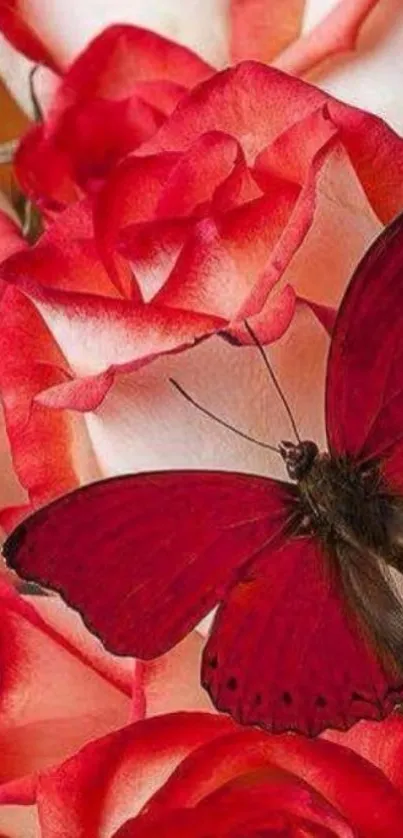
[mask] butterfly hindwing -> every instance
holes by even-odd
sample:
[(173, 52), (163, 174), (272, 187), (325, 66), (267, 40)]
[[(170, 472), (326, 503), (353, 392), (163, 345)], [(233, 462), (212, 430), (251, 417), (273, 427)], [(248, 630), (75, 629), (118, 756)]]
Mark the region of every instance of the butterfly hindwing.
[(58, 591), (66, 601), (81, 613), (89, 627), (99, 636), (110, 651), (146, 659), (162, 654), (178, 642), (220, 600), (224, 598), (241, 566), (285, 525), (293, 503), (293, 491), (290, 486), (270, 479), (227, 472), (182, 471), (129, 475), (94, 483), (61, 498), (27, 518), (6, 541), (3, 552), (9, 564), (23, 577)]
[(218, 610), (203, 657), (202, 680), (217, 707), (230, 713), (242, 723), (260, 725), (276, 733), (291, 729), (314, 736), (327, 727), (346, 729), (361, 718), (380, 718), (387, 714), (403, 691), (403, 679), (393, 666), (378, 656), (356, 613), (349, 606), (336, 565), (332, 566), (315, 538), (303, 537), (279, 541), (264, 549), (240, 582), (234, 586)]

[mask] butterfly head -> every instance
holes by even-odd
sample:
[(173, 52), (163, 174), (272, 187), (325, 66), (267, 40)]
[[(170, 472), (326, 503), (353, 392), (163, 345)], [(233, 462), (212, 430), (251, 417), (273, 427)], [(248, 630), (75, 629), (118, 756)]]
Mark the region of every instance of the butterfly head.
[(319, 452), (317, 445), (313, 442), (308, 440), (302, 441), (296, 444), (288, 441), (282, 441), (279, 446), (280, 453), (283, 459), (289, 476), (291, 480), (299, 481), (305, 477), (310, 470), (313, 463)]

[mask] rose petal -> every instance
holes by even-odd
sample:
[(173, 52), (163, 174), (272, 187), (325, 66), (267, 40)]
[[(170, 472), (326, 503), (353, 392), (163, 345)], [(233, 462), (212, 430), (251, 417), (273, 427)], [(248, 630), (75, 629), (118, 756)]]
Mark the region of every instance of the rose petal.
[(15, 253), (25, 248), (26, 244), (24, 240), (20, 229), (16, 223), (12, 218), (4, 212), (0, 210), (0, 263)]
[(163, 113), (134, 95), (123, 100), (109, 101), (100, 98), (79, 104), (68, 109), (58, 121), (57, 129), (52, 139), (57, 148), (65, 151), (72, 163), (75, 180), (88, 192), (96, 192), (109, 172), (121, 159), (154, 134), (163, 121)]
[(2, 710), (0, 728), (1, 752), (1, 780), (3, 784), (53, 764), (73, 752), (85, 742), (125, 723), (130, 709), (130, 687), (121, 662), (106, 654), (98, 642), (81, 624), (78, 629), (78, 619), (65, 605), (53, 603), (41, 603), (41, 611), (53, 613), (50, 621), (14, 591), (2, 583), (0, 591), (1, 628), (0, 645), (2, 678), (1, 693)]
[(402, 759), (403, 743), (403, 717), (397, 712), (388, 717), (382, 724), (361, 721), (353, 727), (344, 735), (334, 731), (327, 731), (324, 738), (350, 748), (380, 769), (397, 789), (403, 794), (403, 763)]
[(157, 303), (200, 311), (214, 312), (229, 320), (237, 317), (239, 312), (244, 309), (247, 300), (261, 276), (295, 207), (298, 191), (294, 186), (283, 181), (275, 194), (255, 199), (215, 220), (208, 218), (198, 224), (184, 246), (168, 279), (154, 299)]
[(46, 138), (44, 125), (34, 125), (23, 137), (15, 156), (15, 171), (21, 187), (28, 197), (37, 202), (39, 207), (55, 210), (59, 210), (80, 197), (80, 191), (74, 181), (71, 161), (67, 152), (59, 149)]
[(79, 838), (86, 828), (90, 833), (96, 822), (99, 831), (107, 838), (129, 817), (136, 814), (149, 797), (169, 776), (184, 756), (205, 742), (216, 739), (233, 726), (229, 720), (217, 715), (180, 713), (156, 717), (123, 729), (91, 744), (57, 769), (39, 778), (38, 801), (42, 830), (42, 838), (65, 838), (67, 824), (69, 838)]
[(187, 87), (212, 74), (211, 68), (191, 52), (151, 32), (127, 25), (115, 25), (106, 30), (91, 43), (71, 66), (58, 85), (44, 125), (35, 125), (23, 138), (15, 160), (17, 174), (23, 190), (44, 210), (58, 210), (79, 196), (78, 184), (88, 191), (96, 190), (108, 170), (122, 157), (153, 134), (163, 119), (165, 113), (171, 111)]
[(305, 74), (317, 66), (320, 62), (333, 57), (339, 53), (352, 50), (356, 47), (361, 28), (372, 10), (380, 0), (341, 0), (315, 27), (304, 36), (296, 40), (275, 59), (274, 66), (299, 76)]
[[(333, 307), (337, 306), (355, 267), (373, 239), (378, 235), (382, 228), (363, 190), (359, 180), (342, 145), (333, 141), (325, 150), (320, 152), (313, 165), (312, 174), (298, 205), (300, 216), (309, 215), (304, 224), (308, 228), (303, 239), (290, 256), (282, 277), (283, 282), (290, 282), (298, 295), (313, 300), (316, 304)], [(297, 210), (293, 216), (298, 219)], [(336, 228), (340, 234), (335, 236)]]
[(111, 281), (101, 261), (93, 236), (92, 215), (89, 203), (84, 200), (72, 205), (59, 215), (56, 221), (48, 227), (35, 246), (6, 261), (0, 268), (0, 276), (8, 282), (18, 284), (25, 279), (45, 287), (70, 291), (96, 294), (107, 297), (117, 297), (122, 295), (132, 300), (140, 301), (141, 297), (128, 265), (118, 258), (114, 261), (116, 286)]
[(1, 813), (1, 838), (38, 838), (40, 827), (36, 807), (33, 806), (21, 808), (20, 806), (3, 806)]
[(163, 154), (144, 158), (130, 157), (115, 169), (101, 192), (95, 208), (94, 217), (95, 232), (100, 252), (113, 280), (116, 281), (116, 261), (115, 248), (121, 228), (133, 223), (147, 221), (154, 215), (163, 186), (178, 160), (178, 155)]
[[(265, 474), (285, 479), (284, 467), (279, 457), (239, 438), (202, 415), (174, 390), (168, 379), (172, 376), (196, 399), (219, 416), (258, 439), (274, 444), (280, 439), (288, 438), (290, 431), (288, 420), (280, 401), (274, 394), (261, 358), (255, 346), (233, 347), (217, 336), (181, 354), (158, 359), (150, 366), (116, 381), (96, 414), (87, 414), (84, 419), (103, 474), (108, 475), (132, 471), (166, 468), (214, 468)], [(325, 446), (323, 399), (328, 337), (316, 317), (304, 306), (296, 314), (286, 334), (270, 347), (269, 356), (295, 416), (301, 437), (315, 440), (321, 447)]]
[[(69, 102), (95, 98), (116, 99), (123, 99), (131, 95), (135, 83), (155, 80), (173, 83), (190, 88), (211, 74), (213, 68), (188, 49), (149, 30), (129, 25), (131, 15), (120, 17), (128, 24), (116, 24), (105, 28), (98, 21), (97, 28), (99, 33), (75, 60), (66, 73), (63, 84), (58, 93), (58, 100), (54, 107), (58, 111), (63, 100), (67, 97)], [(44, 22), (46, 0), (41, 0), (41, 15)], [(83, 26), (88, 25), (89, 16), (80, 14)], [(63, 49), (68, 48), (65, 32), (63, 38)], [(83, 47), (86, 42), (80, 32)], [(68, 12), (72, 20), (72, 7)], [(116, 7), (113, 13), (116, 21)], [(56, 19), (59, 27), (61, 19)], [(56, 7), (52, 4), (53, 14)]]
[(200, 671), (203, 642), (198, 632), (191, 632), (186, 638), (168, 653), (152, 661), (143, 662), (142, 683), (145, 695), (145, 712), (148, 717), (161, 714), (185, 710), (190, 711), (203, 710), (211, 712), (215, 711), (207, 693), (200, 685)]
[[(319, 739), (311, 740), (295, 735), (270, 735), (250, 730), (242, 730), (205, 745), (187, 756), (147, 805), (147, 814), (154, 816), (162, 811), (183, 806), (194, 807), (205, 797), (233, 778), (255, 770), (265, 765), (278, 766), (308, 783), (347, 818), (348, 823), (361, 834), (379, 838), (386, 834), (398, 837), (403, 808), (403, 798), (379, 770), (346, 748)], [(376, 810), (364, 803), (370, 799), (379, 801)]]
[(53, 55), (46, 45), (44, 40), (21, 11), (19, 0), (1, 0), (0, 5), (0, 28), (6, 36), (17, 49), (24, 53), (32, 60), (39, 63), (44, 63), (53, 69), (57, 69), (57, 63)]
[(81, 478), (95, 473), (92, 458), (86, 445), (85, 429), (66, 414), (59, 414), (37, 405), (33, 406), (32, 400), (36, 393), (64, 379), (63, 368), (65, 361), (31, 302), (16, 289), (8, 287), (0, 303), (2, 322), (0, 333), (0, 387), (5, 415), (6, 426), (12, 449), (14, 469), (22, 486), (27, 490), (33, 504), (45, 503), (56, 495), (76, 488)]
[(340, 136), (355, 168), (359, 179), (366, 193), (374, 211), (383, 222), (387, 223), (401, 210), (403, 197), (403, 187), (400, 173), (403, 162), (403, 141), (383, 121), (362, 111), (353, 109), (334, 100), (329, 102), (329, 115), (340, 129)]
[(153, 139), (142, 147), (142, 153), (149, 154), (158, 151), (182, 151), (202, 133), (215, 130), (230, 134), (238, 140), (248, 159), (253, 161), (256, 155), (289, 125), (302, 118), (326, 102), (326, 95), (316, 88), (269, 67), (250, 61), (246, 61), (235, 67), (216, 74), (210, 79), (200, 84), (181, 100), (174, 112)]
[(282, 4), (269, 3), (264, 0), (231, 0), (230, 6), (231, 24), (231, 57), (234, 63), (246, 59), (253, 59), (268, 63), (291, 42), (298, 38), (302, 24), (302, 17), (305, 5), (305, 0), (283, 0)]
[[(248, 172), (242, 150), (233, 138), (220, 132), (212, 131), (201, 136), (181, 155), (163, 154), (146, 158), (132, 156), (114, 171), (100, 195), (95, 210), (95, 224), (99, 248), (110, 271), (114, 276), (114, 258), (113, 249), (119, 241), (119, 247), (131, 260), (135, 269), (161, 273), (161, 262), (164, 262), (166, 278), (173, 257), (178, 251), (194, 218), (208, 213), (211, 207), (216, 211), (225, 211), (241, 202), (250, 200), (261, 193)], [(150, 282), (146, 283), (146, 296), (149, 297)]]
[[(146, 4), (133, 4), (132, 0), (115, 0), (114, 5), (96, 0), (87, 0), (84, 14), (82, 3), (71, 0), (68, 11), (62, 0), (30, 0), (30, 4), (25, 4), (20, 0), (10, 0), (10, 4), (14, 8), (27, 40), (30, 33), (35, 33), (36, 38), (46, 45), (62, 66), (66, 66), (77, 53), (96, 35), (110, 25), (125, 22), (139, 25), (151, 30), (155, 30), (180, 43), (187, 45), (215, 63), (225, 63), (227, 58), (226, 39), (226, 5), (215, 0), (194, 0), (185, 6), (178, 0), (171, 0), (169, 10), (161, 0), (151, 0)], [(25, 43), (21, 36), (17, 46), (22, 50)], [(2, 0), (7, 8), (9, 0)]]
[[(366, 109), (381, 116), (401, 134), (403, 125), (400, 103), (401, 94), (400, 87), (403, 35), (403, 11), (400, 0), (388, 0), (375, 6), (364, 25), (354, 54), (342, 56), (337, 60), (326, 62), (314, 72), (313, 79), (324, 89), (345, 101)], [(307, 4), (308, 14), (306, 27), (321, 26), (321, 22), (329, 7), (329, 0), (310, 0)], [(348, 18), (350, 13), (354, 16), (361, 8), (365, 8), (365, 0), (358, 2), (345, 0)], [(336, 15), (337, 7), (332, 14)], [(372, 5), (368, 0), (368, 8)]]
[(64, 409), (73, 409), (80, 412), (94, 411), (99, 407), (113, 383), (115, 373), (111, 370), (107, 370), (106, 372), (98, 375), (72, 379), (63, 383), (53, 386), (42, 391), (35, 396), (35, 402), (46, 407), (59, 410)]
[[(130, 301), (42, 288), (20, 278), (20, 282), (26, 289), (55, 338), (71, 368), (78, 375), (93, 376), (99, 372), (137, 369), (160, 354), (179, 350), (214, 332), (225, 323), (221, 318), (210, 315), (204, 315), (156, 305), (133, 305)], [(91, 356), (87, 353), (91, 345)]]
[(212, 131), (201, 135), (179, 160), (170, 173), (163, 189), (156, 208), (156, 214), (158, 218), (185, 217), (194, 213), (200, 208), (210, 204), (215, 192), (228, 178), (233, 171), (236, 164), (243, 159), (242, 150), (237, 142), (230, 136), (217, 131)]
[(268, 766), (255, 772), (242, 774), (207, 796), (192, 810), (176, 810), (166, 813), (159, 818), (145, 814), (127, 823), (113, 838), (131, 838), (137, 836), (177, 835), (202, 837), (207, 835), (228, 836), (234, 830), (241, 835), (264, 834), (288, 833), (309, 830), (309, 835), (319, 837), (329, 833), (340, 838), (354, 838), (354, 833), (344, 818), (318, 794), (298, 778), (284, 771)]

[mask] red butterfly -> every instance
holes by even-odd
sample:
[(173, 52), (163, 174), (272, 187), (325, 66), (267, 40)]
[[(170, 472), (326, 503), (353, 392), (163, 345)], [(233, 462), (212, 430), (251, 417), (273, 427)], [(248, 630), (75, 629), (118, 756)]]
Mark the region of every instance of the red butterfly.
[(392, 566), (403, 572), (403, 213), (384, 231), (360, 263), (346, 293), (335, 324), (328, 363), (326, 393), (327, 433), (330, 453), (319, 453), (314, 442), (282, 443), (278, 446), (293, 484), (247, 474), (207, 471), (158, 472), (115, 477), (77, 490), (33, 514), (10, 535), (3, 548), (8, 563), (24, 577), (59, 591), (113, 653), (154, 659), (176, 645), (216, 604), (220, 603), (203, 656), (202, 681), (218, 709), (229, 712), (238, 720), (277, 732), (291, 729), (313, 735), (330, 726), (346, 729), (361, 718), (382, 719), (403, 697), (403, 610), (388, 573)]

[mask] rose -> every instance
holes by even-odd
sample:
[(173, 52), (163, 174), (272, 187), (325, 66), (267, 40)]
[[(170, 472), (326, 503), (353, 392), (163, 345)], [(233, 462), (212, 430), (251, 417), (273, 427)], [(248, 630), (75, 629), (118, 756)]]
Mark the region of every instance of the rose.
[(110, 655), (86, 630), (77, 615), (53, 597), (21, 596), (2, 582), (0, 592), (1, 725), (0, 831), (9, 838), (65, 838), (76, 838), (91, 827), (97, 836), (178, 835), (190, 836), (227, 834), (234, 827), (251, 837), (259, 829), (303, 828), (311, 834), (321, 836), (325, 827), (336, 836), (400, 837), (403, 807), (403, 780), (400, 757), (403, 744), (403, 720), (398, 711), (381, 723), (360, 722), (347, 733), (330, 732), (315, 741), (296, 735), (271, 735), (237, 725), (229, 718), (211, 713), (208, 697), (200, 688), (198, 676), (201, 640), (194, 632), (173, 651), (152, 662), (142, 663)]
[[(354, 735), (340, 734), (337, 744), (322, 738), (311, 740), (293, 734), (277, 736), (237, 726), (224, 717), (201, 713), (174, 713), (138, 722), (91, 743), (60, 765), (38, 775), (35, 795), (42, 838), (64, 838), (67, 828), (69, 838), (90, 834), (110, 838), (169, 838), (180, 835), (184, 838), (197, 838), (233, 836), (282, 835), (338, 836), (342, 838), (400, 838), (403, 809), (401, 754), (403, 735), (402, 717), (396, 714), (381, 723), (358, 723)], [(10, 789), (7, 798), (11, 803), (14, 794)], [(23, 838), (18, 830), (14, 838)]]
[(44, 122), (34, 125), (23, 138), (14, 159), (15, 170), (22, 190), (44, 211), (55, 213), (87, 192), (96, 192), (117, 162), (152, 136), (186, 91), (212, 73), (212, 68), (188, 50), (150, 32), (124, 25), (116, 25), (98, 36), (53, 86), (54, 90), (46, 106)]
[[(2, 581), (0, 587), (0, 663), (1, 671), (0, 700), (1, 704), (0, 743), (2, 757), (0, 772), (0, 833), (26, 838), (36, 817), (35, 810), (27, 807), (35, 801), (37, 777), (75, 753), (84, 745), (110, 732), (123, 728), (128, 724), (160, 713), (181, 710), (209, 709), (211, 705), (195, 676), (198, 668), (202, 641), (196, 633), (191, 633), (174, 652), (150, 663), (141, 663), (128, 658), (117, 658), (105, 651), (99, 641), (88, 632), (77, 615), (57, 598), (42, 596), (21, 596)], [(19, 803), (19, 809), (9, 808), (9, 803)]]
[[(45, 98), (46, 124), (34, 126), (25, 136), (15, 160), (17, 174), (24, 191), (43, 209), (55, 211), (76, 198), (81, 192), (98, 188), (111, 166), (153, 133), (179, 100), (184, 91), (210, 74), (213, 68), (188, 50), (149, 32), (120, 25), (100, 36), (72, 67), (66, 70), (65, 60), (55, 48), (49, 35), (49, 15), (46, 16), (46, 37), (37, 35), (43, 31), (42, 9), (35, 9), (35, 3), (22, 13), (17, 4), (7, 1), (5, 11), (0, 7), (0, 21), (6, 34), (22, 49), (48, 65), (58, 73), (44, 79), (40, 76), (36, 87), (41, 99)], [(300, 29), (303, 4), (290, 3), (275, 9), (234, 0), (230, 6), (232, 57), (236, 59), (252, 57), (262, 59), (293, 73), (305, 74), (315, 68), (317, 77), (325, 58), (356, 45), (360, 30), (368, 16), (372, 29), (377, 25), (376, 0), (361, 0), (355, 3), (345, 0), (312, 30), (281, 50)], [(385, 97), (374, 105), (374, 99), (353, 95), (350, 76), (348, 100), (364, 104), (385, 116), (390, 116)], [(99, 14), (92, 21), (91, 10), (86, 6), (87, 32), (100, 25)], [(336, 73), (336, 90), (344, 96), (343, 73)], [(305, 13), (312, 22), (316, 15), (308, 3)], [(71, 40), (69, 58), (77, 53)], [(113, 68), (113, 81), (109, 80), (108, 66)], [(49, 95), (49, 85), (55, 92)]]
[[(0, 4), (0, 26), (13, 44), (36, 61), (45, 62), (59, 72), (104, 28), (112, 23), (125, 22), (145, 27), (189, 47), (215, 67), (222, 67), (231, 61), (252, 58), (267, 62), (298, 75), (315, 72), (315, 79), (320, 86), (351, 103), (363, 106), (384, 117), (397, 128), (402, 127), (400, 101), (399, 68), (402, 54), (403, 14), (399, 0), (314, 0), (285, 0), (280, 4), (251, 0), (232, 0), (228, 4), (212, 0), (208, 2), (183, 4), (178, 0), (171, 0), (169, 6), (162, 0), (134, 4), (125, 0), (117, 0), (113, 5), (95, 0), (85, 3), (71, 2), (67, 13), (63, 2), (4, 0)], [(0, 65), (9, 85), (21, 95), (24, 102), (30, 107), (26, 77), (19, 74), (20, 57), (3, 44)]]
[[(371, 239), (403, 205), (402, 166), (403, 142), (378, 119), (337, 102), (311, 86), (259, 64), (246, 63), (210, 78), (188, 93), (157, 133), (112, 171), (93, 206), (98, 246), (109, 272), (101, 264), (92, 236), (92, 212), (86, 200), (72, 205), (33, 247), (3, 263), (2, 275), (12, 286), (2, 300), (0, 383), (16, 472), (35, 505), (95, 476), (160, 467), (218, 467), (283, 475), (280, 461), (250, 443), (239, 441), (191, 408), (167, 382), (171, 375), (207, 406), (248, 433), (272, 443), (291, 434), (284, 410), (270, 388), (259, 353), (246, 342), (241, 320), (247, 316), (265, 343), (275, 340), (270, 357), (296, 417), (301, 436), (325, 444), (323, 428), (323, 381), (331, 320), (350, 275)], [(235, 348), (222, 337), (235, 334), (243, 346)], [(187, 345), (220, 331), (186, 352)], [(21, 291), (32, 298), (36, 311)]]

